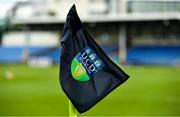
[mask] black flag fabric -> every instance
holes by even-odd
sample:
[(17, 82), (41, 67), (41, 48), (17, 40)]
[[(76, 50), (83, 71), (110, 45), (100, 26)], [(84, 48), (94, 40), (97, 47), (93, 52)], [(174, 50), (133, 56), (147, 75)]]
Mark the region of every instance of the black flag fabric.
[(63, 90), (72, 103), (79, 113), (82, 113), (88, 110), (101, 100), (107, 95), (114, 89), (127, 80), (130, 77), (124, 72), (114, 63), (110, 59), (98, 45), (93, 38), (87, 31), (82, 24), (77, 14), (76, 9), (74, 4), (68, 13), (67, 17), (62, 34), (61, 44), (62, 48), (60, 59), (60, 83)]

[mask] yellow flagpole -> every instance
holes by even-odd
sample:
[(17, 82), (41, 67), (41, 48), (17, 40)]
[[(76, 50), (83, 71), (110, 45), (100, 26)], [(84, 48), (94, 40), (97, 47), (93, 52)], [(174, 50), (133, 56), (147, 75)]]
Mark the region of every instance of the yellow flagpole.
[(69, 99), (69, 117), (77, 117), (77, 111)]

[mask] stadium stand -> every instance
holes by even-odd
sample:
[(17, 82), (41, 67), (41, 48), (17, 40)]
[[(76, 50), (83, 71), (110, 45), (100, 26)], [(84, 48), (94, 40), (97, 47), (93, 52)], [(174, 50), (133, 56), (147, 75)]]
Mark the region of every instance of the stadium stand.
[[(178, 46), (173, 46), (175, 47), (169, 46), (139, 46), (135, 47), (128, 49), (127, 56), (127, 63), (129, 64), (133, 64), (137, 65), (141, 64), (150, 65), (154, 64), (155, 65), (180, 65), (180, 47)], [(5, 53), (0, 55), (0, 63), (17, 63), (21, 62), (23, 55), (23, 48), (15, 48), (1, 47), (0, 49), (0, 53)], [(53, 63), (59, 63), (60, 48), (39, 48), (35, 47), (37, 48), (30, 48), (29, 51), (30, 53), (30, 57), (47, 57), (51, 59), (52, 59)], [(110, 57), (112, 59), (115, 61), (117, 61), (119, 60), (118, 53), (118, 47), (109, 47), (103, 46), (103, 49)]]
[[(19, 47), (1, 47), (0, 49), (0, 53), (4, 53), (2, 54), (0, 54), (0, 62), (1, 64), (12, 63), (20, 63), (23, 57), (23, 48)], [(40, 57), (45, 56), (50, 58), (54, 61), (52, 62), (58, 63), (59, 59), (59, 54), (60, 50), (59, 52), (58, 47), (57, 49), (53, 49), (53, 52), (52, 49), (48, 48), (49, 49), (40, 47), (36, 47), (34, 48), (29, 48), (29, 51), (30, 57), (33, 56), (38, 56)], [(51, 50), (52, 51), (47, 51), (47, 50)], [(46, 53), (45, 51), (46, 49)]]
[(173, 47), (171, 46), (141, 46), (139, 47), (135, 47), (131, 49), (128, 50), (128, 63), (131, 64), (149, 64), (153, 65), (151, 64), (164, 65), (176, 65), (180, 64), (180, 47), (178, 46)]

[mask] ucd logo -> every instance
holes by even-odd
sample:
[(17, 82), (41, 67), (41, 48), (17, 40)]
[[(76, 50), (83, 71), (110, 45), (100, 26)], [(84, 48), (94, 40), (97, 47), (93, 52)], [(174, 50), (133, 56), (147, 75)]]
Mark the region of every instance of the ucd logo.
[(79, 81), (87, 81), (91, 79), (95, 74), (96, 73), (101, 70), (104, 65), (103, 61), (99, 58), (97, 54), (88, 47), (87, 47), (85, 48), (84, 48), (81, 52), (77, 54), (75, 58), (73, 60), (71, 64), (71, 73), (74, 79), (78, 80)]

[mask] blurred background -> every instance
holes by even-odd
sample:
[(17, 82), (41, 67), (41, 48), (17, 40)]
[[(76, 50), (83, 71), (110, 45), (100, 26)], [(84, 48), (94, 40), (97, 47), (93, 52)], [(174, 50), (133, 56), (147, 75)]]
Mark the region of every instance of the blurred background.
[(61, 53), (60, 39), (67, 13), (72, 5), (75, 3), (79, 15), (85, 27), (92, 35), (108, 56), (117, 64), (130, 75), (130, 79), (87, 112), (78, 116), (141, 116), (180, 116), (180, 24), (180, 0), (0, 0), (0, 116), (18, 116), (22, 115), (27, 116), (55, 116), (68, 116), (68, 100), (59, 85), (59, 57)]

